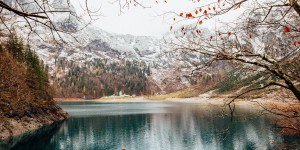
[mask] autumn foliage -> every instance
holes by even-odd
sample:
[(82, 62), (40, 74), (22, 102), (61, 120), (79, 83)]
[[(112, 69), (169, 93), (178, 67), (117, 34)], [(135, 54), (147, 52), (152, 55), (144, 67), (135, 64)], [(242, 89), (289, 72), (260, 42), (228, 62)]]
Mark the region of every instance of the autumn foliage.
[[(146, 77), (151, 75), (150, 67), (143, 62), (134, 61), (110, 62), (106, 59), (96, 59), (92, 62), (87, 62), (81, 67), (74, 63), (66, 61), (62, 59), (55, 63), (58, 69), (57, 74), (53, 76), (54, 80), (53, 85), (56, 90), (56, 97), (64, 97), (71, 98), (69, 97), (84, 98), (99, 98), (104, 96), (119, 95), (147, 95), (152, 93), (155, 88), (154, 84)], [(71, 68), (68, 72), (64, 74), (63, 72), (64, 68)]]
[(40, 107), (46, 107), (54, 104), (53, 99), (53, 92), (51, 87), (48, 81), (48, 71), (43, 65), (40, 61), (36, 54), (31, 50), (29, 46), (25, 46), (22, 41), (13, 35), (9, 38), (8, 43), (2, 44), (0, 54), (0, 108), (0, 115), (7, 117), (21, 117), (33, 109)]
[[(173, 18), (174, 23), (175, 24), (171, 26), (170, 30), (174, 29), (174, 25), (178, 22), (186, 20), (195, 20), (195, 27), (193, 30), (197, 33), (202, 30), (201, 29), (201, 25), (207, 20), (212, 19), (217, 16), (221, 16), (232, 11), (239, 9), (244, 9), (242, 8), (241, 8), (243, 4), (249, 2), (251, 5), (251, 0), (240, 0), (242, 1), (236, 0), (229, 1), (221, 0), (216, 0), (208, 1), (194, 0), (192, 1), (196, 7), (192, 10), (187, 10), (187, 12), (177, 12), (177, 16)], [(295, 1), (287, 0), (282, 2), (284, 4), (280, 4), (273, 6), (271, 5), (273, 4), (265, 4), (268, 6), (262, 7), (270, 13), (264, 14), (265, 20), (266, 20), (269, 14), (274, 10), (276, 11), (275, 7), (281, 8), (291, 6), (299, 15), (300, 13), (300, 8), (298, 3), (297, 5), (297, 1)], [(294, 28), (296, 24), (292, 24), (284, 22), (285, 23), (282, 23), (287, 25), (282, 25), (281, 30), (282, 28), (281, 32), (287, 33), (294, 32), (299, 32), (298, 29)], [(300, 39), (299, 38), (295, 38), (293, 42), (290, 44), (292, 44), (296, 47), (300, 43)], [(185, 27), (181, 27), (181, 31), (185, 34), (186, 34)], [(253, 37), (253, 33), (248, 33), (248, 38), (252, 38)], [(257, 5), (261, 4), (262, 5), (266, 3), (262, 1), (262, 2), (257, 1)], [(283, 19), (288, 16), (283, 16), (278, 22), (283, 20)], [(218, 38), (214, 36), (216, 35), (212, 35), (211, 39), (214, 38)], [(273, 22), (267, 22), (267, 24), (273, 24)], [(231, 34), (235, 31), (229, 31), (231, 36)], [(219, 38), (223, 40), (226, 38), (224, 37)], [(289, 11), (285, 13), (293, 13)], [(257, 10), (262, 9), (258, 7)], [(255, 0), (253, 0), (253, 3), (255, 3)], [(256, 13), (254, 12), (248, 12), (251, 13)], [(256, 8), (252, 8), (255, 10)]]

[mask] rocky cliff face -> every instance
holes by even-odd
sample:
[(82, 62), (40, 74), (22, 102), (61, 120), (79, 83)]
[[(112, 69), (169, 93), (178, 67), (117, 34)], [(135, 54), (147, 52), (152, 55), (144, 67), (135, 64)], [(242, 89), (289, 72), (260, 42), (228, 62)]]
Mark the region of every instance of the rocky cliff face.
[[(11, 112), (9, 117), (5, 116), (1, 116), (0, 120), (0, 141), (5, 144), (5, 143), (9, 142), (11, 138), (15, 137), (30, 131), (35, 130), (44, 126), (49, 125), (53, 123), (65, 120), (68, 116), (68, 114), (61, 109), (58, 105), (54, 104), (43, 108), (41, 107), (29, 107), (25, 112), (21, 113), (15, 112)], [(0, 150), (1, 148), (1, 142), (0, 144)]]

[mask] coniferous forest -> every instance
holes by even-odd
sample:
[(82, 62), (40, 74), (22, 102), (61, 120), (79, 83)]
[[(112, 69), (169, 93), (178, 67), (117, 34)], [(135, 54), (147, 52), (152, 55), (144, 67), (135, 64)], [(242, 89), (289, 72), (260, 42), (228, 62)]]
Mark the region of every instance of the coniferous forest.
[[(146, 77), (151, 75), (150, 68), (143, 62), (133, 61), (113, 62), (108, 62), (108, 60), (102, 59), (96, 59), (91, 62), (87, 62), (80, 66), (72, 62), (66, 61), (62, 59), (56, 62), (58, 69), (57, 73), (52, 77), (53, 83), (54, 88), (55, 86), (56, 96), (58, 97), (97, 98), (105, 96), (118, 95), (144, 95), (152, 93), (150, 88), (153, 84)], [(63, 71), (67, 68), (71, 68), (66, 72)], [(61, 73), (64, 76), (60, 77)]]
[(1, 45), (0, 58), (0, 84), (0, 107), (1, 115), (8, 117), (13, 117), (16, 115), (22, 115), (18, 117), (21, 117), (26, 114), (30, 110), (36, 107), (45, 107), (54, 103), (53, 100), (54, 93), (53, 89), (50, 85), (48, 78), (48, 67), (44, 66), (43, 62), (39, 60), (39, 58), (36, 54), (31, 48), (15, 35), (11, 35), (7, 41)]

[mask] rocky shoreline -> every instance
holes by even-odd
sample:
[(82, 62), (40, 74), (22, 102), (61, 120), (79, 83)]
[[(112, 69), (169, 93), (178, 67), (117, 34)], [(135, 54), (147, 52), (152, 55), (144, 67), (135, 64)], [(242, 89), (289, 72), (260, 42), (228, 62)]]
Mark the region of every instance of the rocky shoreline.
[(69, 117), (68, 113), (65, 112), (56, 104), (52, 105), (47, 106), (49, 107), (32, 107), (26, 111), (27, 112), (20, 114), (12, 116), (14, 117), (8, 116), (0, 116), (0, 142), (5, 143), (6, 143), (16, 136), (19, 136), (23, 134), (40, 128), (54, 123), (62, 121), (68, 118)]

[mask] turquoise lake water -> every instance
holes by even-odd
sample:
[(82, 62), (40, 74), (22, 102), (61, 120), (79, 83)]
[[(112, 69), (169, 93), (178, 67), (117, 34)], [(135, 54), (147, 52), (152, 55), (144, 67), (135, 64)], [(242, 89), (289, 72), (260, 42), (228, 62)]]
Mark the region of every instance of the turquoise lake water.
[(13, 142), (1, 148), (21, 150), (120, 150), (125, 147), (128, 150), (227, 150), (235, 149), (237, 150), (250, 149), (257, 149), (261, 150), (268, 149), (275, 149), (279, 146), (286, 144), (293, 149), (293, 143), (300, 141), (299, 139), (290, 139), (282, 138), (281, 136), (271, 123), (271, 118), (259, 115), (252, 109), (238, 108), (232, 122), (230, 116), (224, 116), (221, 110), (221, 106), (203, 105), (199, 104), (181, 103), (148, 102), (138, 103), (110, 103), (88, 102), (61, 102), (60, 106), (72, 116), (62, 123), (50, 126), (17, 140), (19, 142)]

